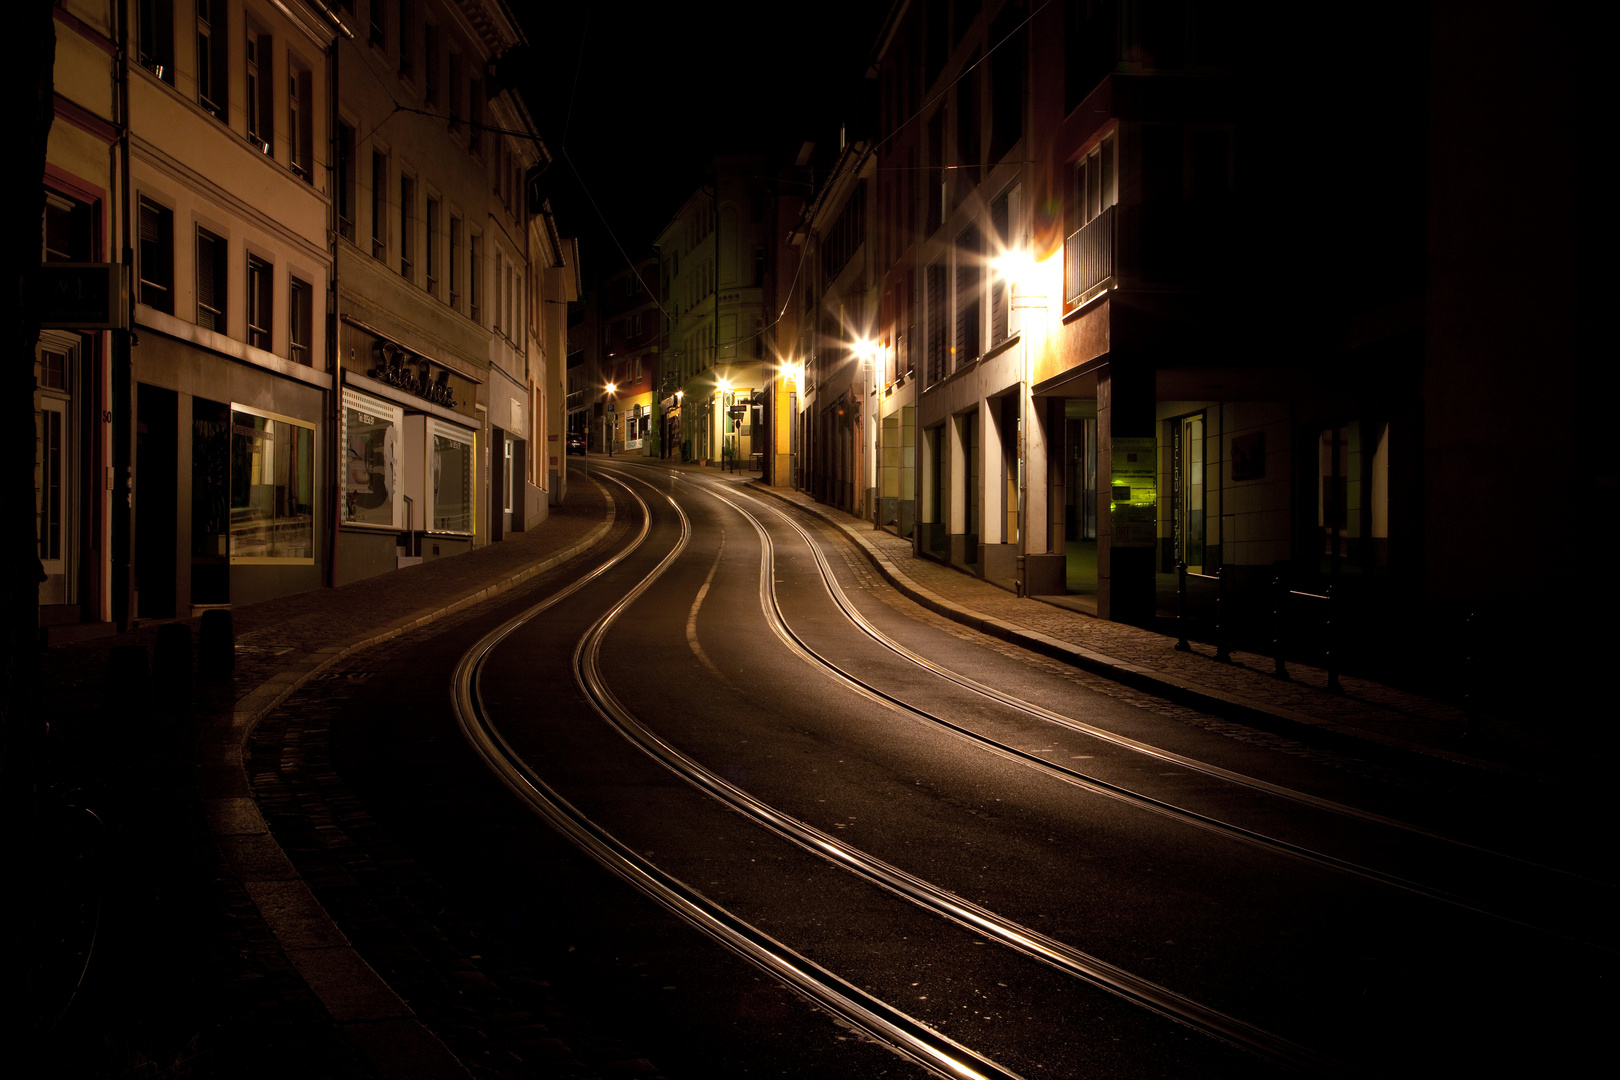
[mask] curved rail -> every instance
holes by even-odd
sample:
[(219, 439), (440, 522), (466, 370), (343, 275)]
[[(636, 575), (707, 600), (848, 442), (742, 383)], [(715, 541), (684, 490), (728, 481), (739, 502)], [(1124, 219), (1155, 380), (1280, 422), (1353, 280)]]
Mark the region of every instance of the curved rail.
[[(815, 854), (919, 906), (1118, 997), (1253, 1054), (1289, 1067), (1328, 1073), (1348, 1071), (1343, 1063), (1174, 991), (975, 904), (854, 847), (762, 801), (708, 769), (646, 727), (613, 694), (597, 666), (601, 635), (592, 633), (588, 649), (583, 641), (578, 669), (589, 692), (598, 702), (605, 719), (638, 747), (690, 783), (763, 826)], [(764, 608), (768, 624), (789, 649), (817, 666), (838, 670), (803, 644), (786, 625), (773, 601)], [(761, 558), (760, 590), (773, 594), (774, 544), (760, 523), (738, 508), (759, 532), (766, 557)], [(887, 706), (909, 712), (909, 708), (857, 681), (851, 688)], [(630, 595), (619, 607), (626, 607), (635, 597)], [(685, 523), (685, 513), (670, 499)]]
[[(755, 928), (697, 890), (655, 866), (600, 827), (547, 784), (504, 739), (483, 706), (478, 685), (482, 667), (493, 649), (523, 624), (580, 589), (638, 549), (650, 530), (649, 507), (622, 480), (610, 476), (642, 507), (643, 525), (633, 543), (570, 587), (516, 615), (486, 635), (462, 656), (452, 680), (452, 704), (464, 737), (500, 780), (535, 812), (611, 872), (822, 1007), (949, 1080), (1019, 1080), (1016, 1075), (842, 979)], [(576, 646), (573, 663), (581, 686), (610, 724), (623, 731), (614, 713), (623, 712), (595, 675), (595, 660), (607, 629), (668, 567), (684, 549), (690, 536), (689, 522), (671, 498), (681, 522), (681, 539), (640, 581), (593, 624)]]
[[(820, 654), (786, 625), (775, 597), (774, 580), (762, 577), (762, 604), (768, 608), (767, 619), (789, 647), (868, 698), (937, 725), (988, 750), (1089, 790), (1256, 846), (1595, 949), (1613, 953), (1612, 946), (1501, 912), (1463, 895), (1319, 851), (1206, 815), (1086, 774), (1000, 742), (946, 718), (917, 707), (856, 676)], [(840, 586), (818, 543), (790, 516), (774, 506), (768, 508), (801, 536), (813, 555), (827, 591), (846, 617), (872, 640), (919, 667), (1002, 706), (1146, 756), (1283, 799), (1523, 865), (1574, 880), (1587, 880), (1565, 871), (1505, 855), (1395, 819), (1239, 773), (1110, 732), (1008, 694), (930, 660), (883, 633), (857, 610)], [(711, 490), (707, 494), (729, 506), (766, 535), (758, 517), (727, 496)]]

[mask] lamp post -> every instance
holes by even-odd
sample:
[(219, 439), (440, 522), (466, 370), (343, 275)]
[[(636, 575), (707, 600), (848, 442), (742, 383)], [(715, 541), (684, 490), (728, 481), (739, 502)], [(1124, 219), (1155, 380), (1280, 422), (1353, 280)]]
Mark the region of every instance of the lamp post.
[(617, 419), (615, 411), (615, 403), (616, 383), (606, 383), (607, 405), (606, 437), (608, 454), (612, 458), (614, 451), (614, 443), (616, 435)]

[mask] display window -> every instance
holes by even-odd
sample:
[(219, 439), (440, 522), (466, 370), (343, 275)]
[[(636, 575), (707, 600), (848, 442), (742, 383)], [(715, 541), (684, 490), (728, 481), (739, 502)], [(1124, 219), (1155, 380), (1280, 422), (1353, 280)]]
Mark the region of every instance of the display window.
[(230, 440), (230, 496), (229, 555), (232, 563), (314, 563), (315, 426), (301, 421), (232, 405)]
[(432, 508), (431, 529), (438, 532), (472, 533), (474, 529), (474, 488), (473, 477), (475, 437), (471, 431), (434, 419), (430, 422), (429, 431), (432, 440), (431, 457)]
[(343, 523), (351, 525), (367, 525), (393, 529), (400, 527), (400, 493), (399, 475), (402, 411), (399, 406), (346, 389), (344, 393), (343, 458), (341, 477)]

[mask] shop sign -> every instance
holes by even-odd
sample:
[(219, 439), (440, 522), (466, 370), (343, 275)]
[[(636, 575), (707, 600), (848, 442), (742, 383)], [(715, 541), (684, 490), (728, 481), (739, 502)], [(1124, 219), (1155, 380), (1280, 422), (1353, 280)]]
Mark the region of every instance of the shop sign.
[(429, 361), (402, 348), (392, 342), (378, 339), (372, 344), (373, 366), (367, 373), (371, 378), (449, 409), (456, 409), (456, 404), (448, 370), (441, 369), (435, 378)]
[(44, 328), (90, 330), (128, 328), (128, 277), (125, 265), (114, 263), (45, 263), (40, 266), (38, 296), (40, 323)]

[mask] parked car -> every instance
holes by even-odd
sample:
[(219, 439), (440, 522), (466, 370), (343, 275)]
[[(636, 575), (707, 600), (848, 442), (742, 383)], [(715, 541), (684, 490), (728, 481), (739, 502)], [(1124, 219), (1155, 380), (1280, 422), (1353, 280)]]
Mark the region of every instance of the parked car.
[(577, 454), (582, 456), (586, 455), (586, 440), (583, 434), (575, 432), (568, 432), (566, 436), (566, 454), (571, 455)]

